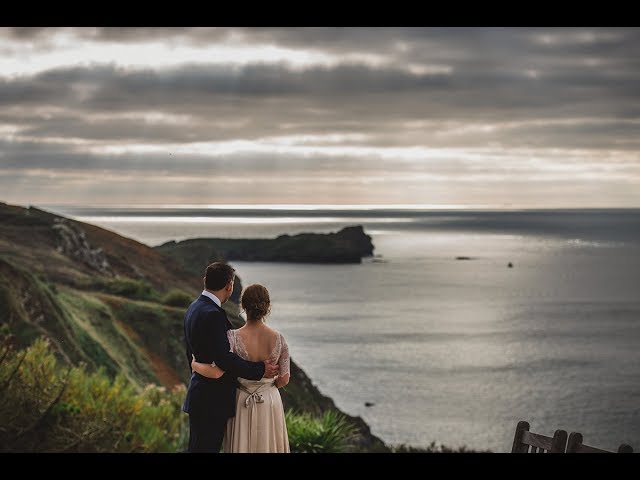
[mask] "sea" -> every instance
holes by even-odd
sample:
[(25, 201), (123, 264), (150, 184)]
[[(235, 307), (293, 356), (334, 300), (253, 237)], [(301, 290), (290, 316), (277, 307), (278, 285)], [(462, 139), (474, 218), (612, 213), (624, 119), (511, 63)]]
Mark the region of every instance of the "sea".
[(532, 431), (551, 436), (557, 428), (582, 433), (585, 444), (613, 451), (623, 442), (640, 452), (640, 209), (547, 210), (428, 208), (405, 206), (126, 206), (42, 206), (48, 210), (111, 230), (151, 246), (195, 237), (274, 238), (282, 234), (335, 232), (346, 226), (362, 225), (374, 244), (374, 255), (359, 264), (336, 265), (231, 261), (244, 285), (261, 282), (271, 292), (272, 312), (266, 322), (284, 334), (293, 357), (324, 395), (330, 396), (341, 410), (364, 419), (375, 434), (388, 444), (424, 447), (434, 442), (448, 447), (510, 452), (517, 421), (528, 420)]

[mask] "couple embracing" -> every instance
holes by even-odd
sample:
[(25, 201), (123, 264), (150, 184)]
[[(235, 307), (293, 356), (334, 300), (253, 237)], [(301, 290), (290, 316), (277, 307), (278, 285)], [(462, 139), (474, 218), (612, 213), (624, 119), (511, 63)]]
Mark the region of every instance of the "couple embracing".
[(288, 346), (282, 334), (263, 323), (270, 310), (270, 298), (266, 288), (258, 284), (251, 285), (242, 292), (241, 305), (246, 313), (247, 323), (235, 331), (221, 305), (229, 299), (233, 291), (235, 270), (223, 262), (214, 262), (206, 268), (203, 293), (188, 307), (184, 320), (186, 354), (192, 374), (182, 410), (189, 414), (190, 431), (188, 452), (219, 452), (222, 446), (225, 453), (255, 452), (289, 453), (289, 443), (281, 397), (278, 389), (286, 385), (290, 376), (290, 364)]

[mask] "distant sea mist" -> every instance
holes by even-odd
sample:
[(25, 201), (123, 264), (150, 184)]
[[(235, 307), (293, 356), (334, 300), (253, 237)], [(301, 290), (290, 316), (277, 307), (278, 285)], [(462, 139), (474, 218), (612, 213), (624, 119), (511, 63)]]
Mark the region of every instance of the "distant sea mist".
[[(471, 231), (555, 236), (578, 239), (583, 238), (635, 242), (640, 241), (640, 209), (568, 209), (546, 210), (501, 210), (451, 209), (423, 210), (407, 207), (381, 207), (349, 206), (329, 208), (312, 208), (300, 206), (296, 208), (264, 208), (240, 205), (227, 207), (165, 206), (143, 207), (77, 207), (52, 205), (42, 207), (54, 212), (105, 225), (128, 225), (141, 242), (156, 237), (151, 233), (167, 224), (201, 224), (197, 230), (204, 234), (211, 223), (211, 234), (218, 235), (221, 230), (232, 237), (255, 231), (255, 235), (260, 237), (270, 234), (272, 230), (277, 234), (308, 230), (311, 225), (325, 230), (358, 223), (370, 228), (398, 224), (407, 229), (418, 230), (428, 230)], [(176, 235), (184, 239), (185, 232), (177, 230)], [(270, 225), (278, 226), (282, 231), (273, 230)]]

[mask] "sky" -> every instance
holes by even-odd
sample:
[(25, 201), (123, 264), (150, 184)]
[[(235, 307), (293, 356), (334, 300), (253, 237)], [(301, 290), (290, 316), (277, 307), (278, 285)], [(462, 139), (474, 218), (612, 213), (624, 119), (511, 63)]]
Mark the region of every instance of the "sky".
[(488, 28), (476, 27), (384, 28), (380, 27), (248, 28), (20, 28), (1, 27), (0, 32), (0, 201), (23, 205), (419, 205), (426, 206), (554, 208), (640, 207), (640, 28)]

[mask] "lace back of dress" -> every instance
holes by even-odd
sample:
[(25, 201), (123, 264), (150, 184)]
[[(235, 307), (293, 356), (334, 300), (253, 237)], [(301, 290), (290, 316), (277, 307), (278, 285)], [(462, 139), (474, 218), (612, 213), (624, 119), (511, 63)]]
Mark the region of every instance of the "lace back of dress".
[[(278, 362), (280, 366), (280, 374), (282, 375), (290, 373), (290, 363), (288, 346), (283, 336), (280, 332), (277, 332), (276, 342), (269, 358)], [(236, 330), (228, 330), (228, 337), (230, 345), (232, 351), (245, 360), (249, 360), (249, 356), (243, 343), (240, 335), (236, 335)]]
[(230, 345), (230, 351), (235, 353), (242, 358), (249, 361), (249, 358), (243, 343), (242, 342), (240, 336), (236, 334), (236, 330), (231, 330), (231, 328), (228, 332), (228, 337)]

